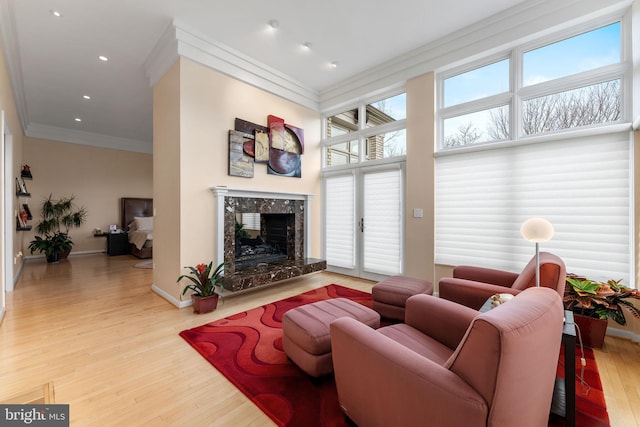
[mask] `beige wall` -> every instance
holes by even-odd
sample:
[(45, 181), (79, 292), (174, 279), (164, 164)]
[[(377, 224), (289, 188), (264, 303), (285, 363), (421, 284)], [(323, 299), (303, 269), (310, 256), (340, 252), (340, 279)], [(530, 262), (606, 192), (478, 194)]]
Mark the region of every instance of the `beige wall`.
[[(106, 247), (105, 239), (92, 237), (95, 227), (107, 231), (110, 224), (121, 224), (120, 197), (152, 197), (152, 155), (141, 153), (95, 147), (91, 146), (25, 137), (23, 147), (23, 161), (30, 166), (34, 180), (24, 181), (32, 197), (27, 201), (34, 217), (30, 224), (35, 226), (39, 219), (39, 213), (42, 202), (52, 193), (54, 199), (74, 195), (76, 204), (85, 207), (88, 213), (85, 223), (82, 227), (70, 230), (69, 234), (74, 243), (73, 253), (88, 251), (104, 251)], [(24, 232), (23, 253), (28, 254), (27, 247), (35, 232)]]
[[(320, 149), (320, 114), (181, 57), (178, 71), (175, 65), (154, 88), (154, 142), (155, 168), (158, 172), (167, 171), (173, 176), (179, 172), (173, 182), (179, 182), (179, 190), (169, 183), (170, 191), (156, 191), (153, 198), (160, 198), (156, 212), (158, 223), (157, 229), (163, 243), (179, 253), (153, 252), (157, 271), (154, 275), (154, 285), (169, 296), (179, 299), (180, 286), (175, 282), (183, 267), (215, 259), (214, 196), (209, 187), (223, 185), (233, 188), (314, 194), (311, 213), (312, 225), (312, 246), (310, 256), (319, 257), (321, 248)], [(267, 175), (266, 164), (255, 164), (254, 179), (228, 176), (228, 131), (234, 127), (234, 119), (239, 118), (266, 126), (269, 113), (283, 118), (287, 123), (305, 129), (305, 151), (302, 157), (302, 178), (296, 178)], [(159, 190), (161, 178), (156, 175), (154, 183)], [(178, 97), (180, 108), (178, 113), (174, 108)], [(154, 252), (162, 242), (155, 240)], [(172, 213), (159, 212), (159, 206)], [(175, 82), (179, 80), (179, 94)], [(160, 218), (166, 214), (166, 223)], [(163, 264), (161, 275), (158, 265)], [(175, 135), (179, 127), (179, 140)], [(175, 266), (176, 258), (181, 262)], [(177, 205), (180, 212), (174, 212)], [(165, 227), (173, 229), (170, 233)]]
[[(407, 81), (407, 146), (406, 169), (406, 195), (405, 256), (405, 273), (410, 276), (426, 278), (435, 282), (434, 271), (434, 252), (435, 176), (434, 172), (435, 126), (435, 86), (434, 73), (429, 73)], [(423, 208), (423, 218), (413, 218), (413, 208)]]
[[(8, 73), (7, 65), (4, 58), (4, 47), (0, 42), (0, 109), (4, 112), (7, 122), (12, 134), (13, 158), (12, 163), (13, 175), (19, 174), (22, 162), (22, 152), (23, 136), (11, 85)], [(5, 238), (13, 239), (14, 243), (13, 255), (15, 256), (20, 250), (21, 244), (23, 237), (21, 232), (16, 232), (14, 227), (2, 235), (3, 243)], [(1, 148), (2, 154), (0, 157), (0, 180), (2, 184), (0, 188), (4, 189), (4, 180), (5, 170), (4, 147)], [(14, 267), (14, 275), (19, 269), (24, 259), (18, 258), (18, 262)], [(0, 197), (0, 211), (4, 211), (5, 207), (5, 197)], [(4, 258), (4, 243), (0, 247), (0, 256)], [(18, 200), (12, 192), (14, 206), (17, 206)], [(2, 265), (0, 262), (0, 277), (4, 277), (5, 273), (2, 269)], [(8, 284), (8, 288), (12, 288), (12, 284)], [(4, 195), (4, 190), (0, 193)]]
[(179, 274), (182, 263), (180, 257), (181, 250), (180, 243), (181, 218), (180, 213), (180, 182), (181, 178), (180, 159), (180, 62), (178, 61), (153, 88), (153, 131), (154, 139), (153, 143), (154, 183), (154, 241), (153, 256), (154, 260), (153, 281), (154, 285), (166, 293), (165, 297), (179, 299), (175, 279)]

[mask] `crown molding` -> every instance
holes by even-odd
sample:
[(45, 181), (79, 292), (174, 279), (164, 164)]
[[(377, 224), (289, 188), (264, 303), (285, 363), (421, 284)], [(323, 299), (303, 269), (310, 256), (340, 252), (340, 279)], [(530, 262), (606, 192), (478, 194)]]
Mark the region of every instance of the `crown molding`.
[(153, 149), (152, 142), (117, 137), (101, 134), (77, 130), (73, 130), (46, 125), (29, 123), (25, 131), (25, 135), (29, 137), (43, 139), (86, 145), (103, 148), (151, 154)]
[(230, 47), (216, 41), (209, 39), (183, 24), (174, 21), (165, 31), (145, 62), (146, 73), (152, 86), (163, 76), (179, 56), (186, 58), (256, 87), (316, 111), (318, 110), (319, 92), (308, 87), (283, 73), (260, 62)]
[(152, 87), (162, 78), (173, 64), (178, 58), (178, 43), (176, 35), (176, 29), (172, 21), (165, 29), (143, 64), (144, 69), (150, 85)]
[(321, 92), (319, 107), (324, 112), (346, 104), (368, 93), (383, 89), (426, 73), (487, 56), (542, 35), (556, 31), (563, 26), (573, 25), (578, 21), (583, 21), (618, 12), (631, 5), (631, 0), (574, 0), (559, 2), (552, 0), (525, 1), (509, 9), (420, 47), (343, 81)]
[(23, 133), (25, 133), (28, 119), (28, 112), (25, 94), (22, 69), (21, 64), (20, 52), (15, 35), (16, 31), (15, 21), (12, 4), (9, 0), (0, 0), (0, 35), (4, 49), (4, 56), (8, 71), (14, 99), (18, 115), (21, 125)]

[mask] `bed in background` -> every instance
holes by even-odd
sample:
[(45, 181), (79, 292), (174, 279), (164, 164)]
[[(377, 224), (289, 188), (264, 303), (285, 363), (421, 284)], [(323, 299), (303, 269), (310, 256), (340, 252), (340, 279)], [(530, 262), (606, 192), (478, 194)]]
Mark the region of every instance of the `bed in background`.
[(152, 258), (153, 228), (153, 199), (149, 198), (121, 198), (121, 225), (123, 230), (127, 230), (130, 244), (130, 253), (139, 258)]

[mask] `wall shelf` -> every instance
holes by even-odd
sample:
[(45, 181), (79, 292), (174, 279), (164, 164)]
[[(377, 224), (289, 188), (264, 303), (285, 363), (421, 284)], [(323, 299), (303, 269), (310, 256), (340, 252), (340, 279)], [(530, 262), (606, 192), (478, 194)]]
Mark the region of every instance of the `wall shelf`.
[[(28, 165), (24, 165), (20, 174), (20, 178), (16, 177), (16, 196), (19, 198), (29, 198), (32, 196), (28, 191), (25, 180), (32, 180), (33, 178), (30, 169)], [(32, 220), (33, 218), (31, 211), (27, 203), (22, 203), (22, 210), (16, 214), (16, 231), (28, 231), (32, 230), (32, 226), (27, 224), (27, 221)]]

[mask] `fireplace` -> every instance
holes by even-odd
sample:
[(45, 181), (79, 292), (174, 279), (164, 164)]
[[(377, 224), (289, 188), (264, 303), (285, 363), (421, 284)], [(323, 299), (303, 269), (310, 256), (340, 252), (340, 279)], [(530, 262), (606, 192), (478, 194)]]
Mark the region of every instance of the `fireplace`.
[[(308, 214), (312, 196), (303, 194), (266, 192), (213, 187), (216, 200), (216, 263), (225, 262), (224, 288), (233, 292), (325, 269), (326, 261), (307, 257), (310, 239), (309, 218)], [(244, 236), (237, 236), (237, 223), (243, 224)]]

